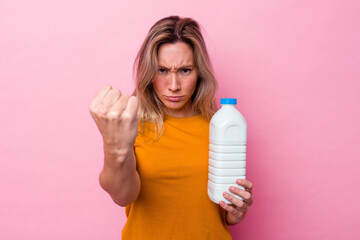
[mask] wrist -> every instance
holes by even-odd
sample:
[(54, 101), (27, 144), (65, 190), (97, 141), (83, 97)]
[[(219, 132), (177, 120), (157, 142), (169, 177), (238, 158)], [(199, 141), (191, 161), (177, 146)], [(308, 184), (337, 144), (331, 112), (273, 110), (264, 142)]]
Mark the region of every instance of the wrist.
[(104, 154), (112, 157), (121, 158), (126, 157), (133, 152), (133, 147), (130, 146), (126, 147), (120, 147), (115, 145), (107, 144), (103, 144)]
[(133, 148), (124, 148), (120, 149), (111, 147), (108, 147), (104, 145), (104, 168), (119, 169), (117, 168), (125, 167), (129, 167), (129, 164), (132, 165), (134, 164), (132, 159), (134, 159), (134, 152)]

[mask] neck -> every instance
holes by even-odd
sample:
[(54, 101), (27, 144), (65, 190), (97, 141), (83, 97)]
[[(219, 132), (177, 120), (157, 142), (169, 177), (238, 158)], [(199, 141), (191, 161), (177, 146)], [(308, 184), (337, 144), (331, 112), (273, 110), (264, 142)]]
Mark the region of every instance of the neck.
[(196, 112), (193, 111), (192, 107), (192, 103), (190, 102), (191, 103), (184, 106), (180, 109), (165, 109), (165, 114), (169, 116), (180, 118), (184, 118), (191, 117), (197, 115)]

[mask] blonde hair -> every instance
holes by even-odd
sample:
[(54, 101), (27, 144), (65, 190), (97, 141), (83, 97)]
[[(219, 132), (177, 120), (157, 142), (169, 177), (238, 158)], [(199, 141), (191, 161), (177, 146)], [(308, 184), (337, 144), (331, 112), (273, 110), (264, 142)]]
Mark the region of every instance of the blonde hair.
[(157, 136), (162, 134), (163, 127), (164, 105), (158, 97), (155, 92), (152, 85), (152, 81), (155, 76), (158, 67), (157, 58), (158, 48), (165, 43), (185, 42), (193, 49), (194, 64), (198, 74), (197, 86), (192, 97), (192, 106), (194, 111), (206, 119), (210, 119), (217, 109), (215, 101), (215, 96), (217, 89), (217, 82), (212, 67), (203, 37), (201, 33), (199, 24), (194, 20), (190, 18), (181, 18), (178, 16), (169, 16), (158, 21), (151, 27), (136, 57), (134, 65), (134, 71), (136, 82), (136, 88), (134, 94), (138, 96), (139, 106), (138, 118), (144, 128), (144, 122), (151, 122), (155, 124)]

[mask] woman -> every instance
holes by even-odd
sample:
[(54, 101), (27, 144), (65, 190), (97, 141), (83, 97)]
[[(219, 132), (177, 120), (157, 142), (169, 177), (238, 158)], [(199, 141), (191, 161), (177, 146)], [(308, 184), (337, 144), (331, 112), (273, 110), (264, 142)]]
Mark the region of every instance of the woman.
[(136, 72), (136, 89), (133, 96), (122, 95), (120, 91), (108, 85), (103, 86), (90, 104), (90, 111), (103, 138), (104, 157), (104, 166), (99, 177), (100, 185), (112, 198), (114, 202), (121, 206), (126, 206), (127, 221), (122, 234), (122, 239), (232, 239), (227, 226), (241, 222), (252, 203), (252, 183), (247, 180), (237, 180), (237, 184), (244, 187), (245, 191), (239, 188), (232, 188), (228, 190), (241, 198), (241, 200), (225, 192), (223, 196), (233, 204), (229, 205), (222, 201), (217, 205), (209, 200), (207, 193), (208, 148), (209, 120), (216, 110), (215, 97), (217, 86), (204, 41), (197, 22), (189, 18), (182, 18), (172, 16), (160, 20), (151, 28), (138, 54), (134, 65)]

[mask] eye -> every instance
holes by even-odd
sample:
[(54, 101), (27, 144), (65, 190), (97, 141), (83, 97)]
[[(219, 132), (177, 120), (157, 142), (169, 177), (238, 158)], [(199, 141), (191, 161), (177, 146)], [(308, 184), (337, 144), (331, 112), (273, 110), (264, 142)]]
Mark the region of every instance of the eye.
[(181, 70), (181, 73), (186, 74), (190, 73), (191, 71), (191, 69), (189, 68), (185, 68)]
[(163, 68), (159, 68), (158, 71), (160, 74), (163, 74), (167, 73), (167, 69)]

